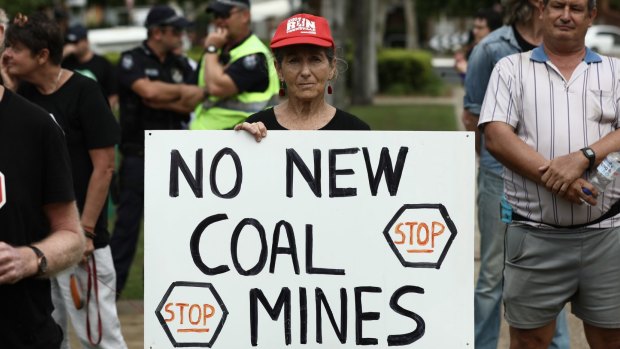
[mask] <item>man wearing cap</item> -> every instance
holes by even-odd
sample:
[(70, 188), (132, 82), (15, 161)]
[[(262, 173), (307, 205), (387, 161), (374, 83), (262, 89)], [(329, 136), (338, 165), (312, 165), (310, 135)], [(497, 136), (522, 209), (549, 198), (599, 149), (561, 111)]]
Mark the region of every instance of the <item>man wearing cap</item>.
[(65, 45), (63, 51), (63, 59), (62, 66), (67, 69), (72, 70), (91, 78), (98, 82), (112, 109), (115, 110), (118, 104), (118, 98), (116, 78), (116, 71), (108, 60), (92, 51), (87, 37), (88, 31), (82, 24), (70, 26), (65, 37)]
[(120, 118), (122, 135), (120, 149), (123, 156), (119, 174), (120, 186), (120, 194), (114, 231), (110, 242), (117, 276), (117, 293), (123, 290), (135, 252), (143, 210), (144, 196), (144, 130), (177, 130), (183, 128), (183, 123), (189, 121), (189, 115), (174, 108), (179, 101), (189, 98), (200, 102), (204, 97), (203, 89), (189, 84), (194, 74), (187, 61), (172, 52), (182, 45), (183, 30), (191, 24), (185, 18), (180, 16), (169, 6), (159, 5), (151, 9), (146, 17), (147, 38), (140, 46), (122, 53), (118, 66)]
[(206, 9), (214, 18), (215, 30), (209, 33), (204, 43), (205, 52), (200, 64), (198, 79), (198, 85), (204, 88), (208, 96), (203, 103), (197, 106), (195, 112), (196, 117), (190, 125), (190, 129), (230, 129), (242, 122), (250, 115), (276, 103), (275, 98), (279, 87), (277, 75), (269, 50), (251, 30), (250, 4), (249, 0), (213, 0)]

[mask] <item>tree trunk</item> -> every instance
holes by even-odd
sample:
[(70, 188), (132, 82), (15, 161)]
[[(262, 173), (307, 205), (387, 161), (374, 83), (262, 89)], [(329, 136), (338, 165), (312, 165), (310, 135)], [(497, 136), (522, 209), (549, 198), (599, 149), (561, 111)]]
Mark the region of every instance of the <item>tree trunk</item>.
[[(344, 52), (343, 48), (347, 37), (346, 28), (346, 12), (348, 0), (322, 0), (321, 8), (322, 16), (326, 18), (329, 23), (336, 46), (336, 53), (338, 58), (343, 59)], [(326, 95), (326, 101), (330, 104), (338, 108), (344, 109), (347, 106), (346, 73), (340, 63), (336, 65), (340, 73), (335, 79), (331, 81), (331, 85), (334, 92), (332, 95)]]
[(416, 0), (403, 0), (404, 15), (406, 24), (406, 49), (419, 49), (418, 41), (418, 37), (417, 22), (415, 11), (415, 6)]
[(355, 48), (353, 62), (353, 80), (352, 103), (360, 105), (367, 105), (372, 103), (373, 97), (377, 89), (376, 44), (376, 30), (375, 26), (377, 22), (376, 18), (377, 0), (358, 1), (354, 6), (353, 12), (355, 21)]

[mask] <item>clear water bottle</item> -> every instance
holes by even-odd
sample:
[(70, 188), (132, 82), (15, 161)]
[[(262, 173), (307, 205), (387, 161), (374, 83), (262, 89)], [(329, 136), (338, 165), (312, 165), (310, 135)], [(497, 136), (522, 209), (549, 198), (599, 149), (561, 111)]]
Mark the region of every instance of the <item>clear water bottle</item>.
[[(605, 190), (609, 183), (613, 181), (615, 175), (617, 175), (620, 168), (620, 152), (612, 152), (601, 162), (597, 168), (595, 173), (590, 179), (591, 184), (601, 193)], [(591, 195), (587, 193), (587, 191), (586, 194)]]

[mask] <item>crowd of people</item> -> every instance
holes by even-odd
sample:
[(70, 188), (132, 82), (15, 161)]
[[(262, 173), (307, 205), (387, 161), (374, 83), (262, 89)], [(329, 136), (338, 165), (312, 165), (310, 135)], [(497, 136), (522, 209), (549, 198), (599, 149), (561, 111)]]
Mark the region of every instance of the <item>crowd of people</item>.
[[(371, 130), (363, 120), (329, 104), (324, 95), (334, 93), (330, 82), (338, 76), (336, 46), (326, 19), (308, 14), (295, 14), (278, 25), (268, 48), (251, 32), (250, 0), (211, 0), (206, 8), (215, 28), (204, 38), (204, 53), (196, 68), (181, 52), (183, 32), (193, 24), (166, 5), (153, 6), (146, 19), (147, 38), (140, 46), (122, 53), (116, 68), (90, 49), (86, 27), (78, 24), (64, 29), (44, 14), (14, 14), (11, 20), (0, 10), (0, 254), (0, 304), (11, 317), (1, 316), (0, 345), (12, 348), (69, 348), (66, 332), (70, 322), (83, 348), (126, 348), (116, 310), (116, 300), (123, 291), (136, 250), (144, 206), (144, 130), (235, 130), (248, 133), (260, 142), (270, 130)], [(597, 15), (596, 0), (502, 0), (506, 24), (498, 28), (496, 10), (481, 10), (476, 17), (475, 40), (458, 68), (462, 70), (466, 92), (462, 119), (466, 129), (476, 133), (476, 150), (479, 154), (477, 216), (481, 237), (481, 269), (475, 291), (475, 348), (497, 348), (501, 308), (510, 327), (510, 348), (570, 348), (564, 308), (570, 302), (572, 312), (583, 321), (586, 337), (591, 348), (620, 348), (620, 232), (616, 201), (620, 200), (620, 181), (601, 193), (589, 182), (595, 168), (609, 154), (619, 150), (620, 61), (591, 52), (584, 44), (585, 34)], [(116, 165), (116, 146), (120, 154), (116, 219), (112, 233), (108, 231), (108, 201)]]
[[(1, 67), (0, 132), (5, 136), (0, 152), (0, 182), (5, 204), (0, 211), (0, 295), (9, 302), (6, 309), (20, 315), (16, 318), (3, 317), (0, 343), (13, 348), (70, 348), (67, 333), (70, 322), (83, 348), (126, 349), (116, 309), (116, 301), (124, 288), (136, 250), (144, 204), (144, 130), (214, 129), (245, 129), (259, 138), (265, 136), (265, 126), (258, 135), (253, 129), (263, 121), (272, 129), (280, 122), (290, 129), (370, 129), (362, 120), (326, 104), (323, 93), (336, 74), (335, 47), (327, 21), (320, 17), (302, 14), (290, 19), (291, 23), (318, 23), (317, 33), (305, 32), (306, 26), (288, 32), (284, 21), (271, 48), (279, 48), (275, 55), (251, 32), (250, 2), (246, 0), (212, 0), (206, 8), (216, 27), (204, 40), (204, 54), (196, 70), (182, 53), (182, 34), (191, 23), (167, 5), (155, 5), (146, 17), (147, 38), (140, 46), (122, 53), (117, 68), (90, 49), (87, 29), (80, 24), (65, 29), (41, 12), (30, 15), (16, 14), (10, 22), (2, 10), (0, 20), (3, 45)], [(108, 231), (108, 197), (115, 167), (115, 146), (121, 155), (117, 215), (112, 235)], [(250, 117), (276, 105), (281, 95), (287, 95), (287, 101), (277, 106), (270, 120), (244, 122)], [(40, 176), (26, 181), (24, 175), (32, 172)], [(17, 143), (20, 152), (7, 145)], [(118, 111), (119, 121), (114, 117), (113, 109)]]

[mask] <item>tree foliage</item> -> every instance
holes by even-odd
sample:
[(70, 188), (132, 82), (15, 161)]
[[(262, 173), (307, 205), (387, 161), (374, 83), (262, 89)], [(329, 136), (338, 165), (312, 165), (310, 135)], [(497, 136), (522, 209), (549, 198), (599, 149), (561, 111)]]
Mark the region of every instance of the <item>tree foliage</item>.
[(12, 0), (0, 0), (0, 8), (4, 9), (9, 17), (12, 18), (15, 14), (19, 12), (27, 14), (50, 6), (50, 0), (18, 0), (20, 1)]
[(416, 1), (416, 9), (418, 18), (424, 18), (442, 13), (449, 15), (459, 16), (475, 14), (478, 9), (490, 7), (499, 2), (498, 0), (444, 0), (440, 1)]

